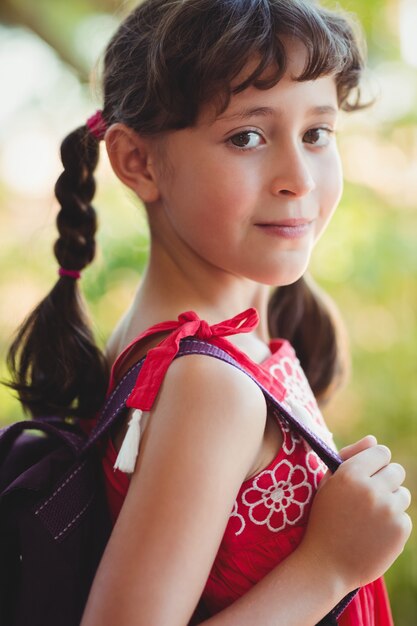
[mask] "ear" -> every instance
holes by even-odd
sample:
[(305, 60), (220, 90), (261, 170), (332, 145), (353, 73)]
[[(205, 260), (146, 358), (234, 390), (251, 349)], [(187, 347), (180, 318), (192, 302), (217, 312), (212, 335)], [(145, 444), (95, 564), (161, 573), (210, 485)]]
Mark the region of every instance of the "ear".
[(109, 127), (106, 133), (105, 138), (106, 147), (113, 170), (120, 180), (130, 188), (146, 203), (154, 202), (159, 199), (160, 195), (153, 165), (153, 160), (150, 153), (151, 143), (149, 139), (143, 137), (125, 125), (120, 123), (115, 123)]

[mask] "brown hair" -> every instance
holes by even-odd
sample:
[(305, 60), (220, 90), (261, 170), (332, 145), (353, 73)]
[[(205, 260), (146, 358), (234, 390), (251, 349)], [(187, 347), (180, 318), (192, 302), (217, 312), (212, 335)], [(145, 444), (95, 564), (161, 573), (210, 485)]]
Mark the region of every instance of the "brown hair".
[[(104, 97), (103, 115), (107, 123), (122, 122), (141, 134), (154, 135), (169, 130), (185, 128), (195, 123), (202, 104), (215, 101), (219, 112), (225, 109), (232, 94), (242, 91), (251, 85), (267, 90), (278, 82), (286, 70), (286, 53), (282, 38), (288, 36), (302, 41), (307, 48), (307, 63), (298, 81), (311, 80), (330, 73), (335, 76), (339, 106), (347, 111), (361, 108), (359, 82), (363, 66), (363, 52), (351, 21), (308, 0), (146, 0), (128, 15), (111, 40), (105, 53), (103, 85)], [(107, 373), (104, 359), (95, 345), (83, 313), (75, 280), (62, 276), (51, 292), (24, 323), (11, 347), (8, 360), (16, 389), (24, 406), (34, 414), (76, 415), (89, 418), (103, 400)], [(269, 311), (270, 334), (286, 337), (292, 341), (315, 394), (321, 397), (339, 375), (341, 362), (335, 326), (326, 307), (322, 305), (302, 278), (294, 285), (279, 288), (271, 299)], [(84, 125), (64, 139), (61, 149), (64, 171), (57, 183), (56, 194), (61, 206), (57, 220), (60, 237), (55, 246), (55, 254), (60, 264), (71, 269), (83, 269), (94, 257), (95, 212), (90, 203), (94, 194), (93, 172), (98, 158), (97, 144)], [(232, 82), (253, 59), (258, 61), (250, 76), (231, 89)]]
[(350, 370), (350, 361), (346, 331), (338, 310), (329, 296), (318, 287), (310, 276), (301, 278), (293, 284), (277, 288), (273, 293), (269, 301), (268, 314), (269, 330), (272, 336), (277, 335), (290, 341), (296, 352), (314, 394), (321, 404), (329, 400), (332, 394), (345, 380)]

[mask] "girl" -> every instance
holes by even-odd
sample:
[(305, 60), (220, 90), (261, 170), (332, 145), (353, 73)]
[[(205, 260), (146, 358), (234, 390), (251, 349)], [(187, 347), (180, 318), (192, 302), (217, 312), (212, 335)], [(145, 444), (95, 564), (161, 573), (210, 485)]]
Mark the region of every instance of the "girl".
[[(59, 240), (54, 244), (61, 275), (53, 290), (24, 325), (11, 349), (10, 361), (21, 400), (33, 414), (50, 413), (88, 418), (101, 406), (107, 384), (109, 392), (130, 366), (147, 354), (148, 373), (134, 391), (131, 407), (150, 409), (144, 414), (137, 410), (113, 433), (103, 452), (103, 467), (115, 526), (91, 591), (81, 626), (181, 626), (197, 622), (223, 626), (314, 626), (352, 589), (363, 587), (338, 621), (343, 626), (384, 626), (393, 623), (381, 576), (402, 550), (411, 528), (403, 467), (390, 461), (390, 451), (370, 436), (341, 451), (344, 465), (329, 478), (315, 453), (269, 411), (264, 397), (254, 380), (223, 362), (197, 354), (171, 362), (180, 336), (194, 335), (219, 342), (251, 371), (327, 441), (332, 441), (315, 402), (325, 399), (341, 377), (343, 361), (338, 333), (326, 306), (303, 277), (313, 248), (339, 202), (342, 188), (341, 168), (334, 136), (338, 110), (359, 108), (358, 87), (363, 61), (355, 33), (346, 19), (305, 0), (146, 0), (127, 17), (109, 44), (104, 61), (104, 108), (64, 140), (62, 147), (64, 171), (57, 183)], [(78, 298), (77, 279), (94, 256), (95, 213), (91, 205), (99, 142), (104, 137), (114, 173), (145, 203), (151, 234), (150, 260), (131, 306), (112, 334), (104, 357), (95, 346)], [(109, 386), (107, 367), (113, 365)], [(125, 451), (133, 442), (133, 456)]]

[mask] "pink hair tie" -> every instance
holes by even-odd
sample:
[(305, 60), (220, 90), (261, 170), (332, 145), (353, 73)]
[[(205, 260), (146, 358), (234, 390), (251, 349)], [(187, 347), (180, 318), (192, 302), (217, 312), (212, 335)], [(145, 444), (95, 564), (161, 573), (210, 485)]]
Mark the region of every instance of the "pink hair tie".
[(59, 275), (59, 276), (63, 277), (64, 276), (71, 278), (75, 280), (80, 278), (81, 276), (81, 272), (77, 270), (70, 270), (60, 267), (58, 271)]
[(104, 121), (103, 115), (101, 110), (97, 110), (95, 114), (94, 114), (87, 120), (86, 125), (90, 133), (99, 141), (103, 139), (107, 129), (107, 125), (105, 119)]

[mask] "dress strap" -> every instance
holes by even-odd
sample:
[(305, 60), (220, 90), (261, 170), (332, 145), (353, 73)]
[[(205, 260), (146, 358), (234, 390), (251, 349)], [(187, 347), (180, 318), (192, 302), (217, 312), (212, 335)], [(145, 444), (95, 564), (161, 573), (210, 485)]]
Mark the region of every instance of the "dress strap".
[[(177, 355), (181, 339), (188, 337), (194, 337), (213, 344), (227, 352), (253, 374), (257, 376), (261, 383), (267, 383), (269, 379), (267, 372), (224, 337), (250, 332), (256, 328), (259, 322), (258, 312), (253, 307), (229, 319), (211, 326), (193, 311), (188, 311), (178, 316), (178, 320), (163, 322), (152, 326), (138, 336), (123, 350), (114, 363), (110, 377), (109, 390), (113, 390), (115, 379), (115, 372), (135, 345), (145, 338), (170, 331), (169, 335), (147, 353), (133, 390), (128, 399), (126, 406), (150, 412), (168, 368)], [(278, 399), (285, 399), (285, 390), (282, 385), (277, 390)]]
[[(133, 346), (144, 338), (162, 332), (171, 331), (169, 335), (162, 340), (160, 344), (150, 350), (147, 354), (132, 391), (126, 403), (127, 407), (139, 409), (143, 411), (150, 411), (154, 402), (169, 366), (178, 354), (181, 339), (193, 337), (213, 344), (227, 352), (252, 373), (257, 376), (261, 383), (266, 381), (268, 374), (257, 364), (224, 337), (237, 334), (250, 332), (256, 328), (259, 322), (259, 317), (256, 309), (250, 308), (228, 320), (210, 326), (206, 321), (200, 319), (196, 312), (190, 311), (180, 314), (177, 321), (168, 321), (154, 325), (135, 339), (120, 355), (113, 366), (113, 372)], [(285, 396), (285, 388), (278, 389), (278, 399), (282, 400)]]
[(160, 350), (157, 354), (157, 358), (161, 358), (161, 352), (174, 350), (174, 357), (178, 351), (179, 341), (186, 336), (197, 336), (202, 339), (207, 339), (213, 336), (229, 335), (252, 331), (259, 324), (259, 316), (255, 308), (250, 308), (232, 318), (211, 326), (205, 321), (200, 319), (198, 315), (193, 311), (185, 312), (179, 315), (177, 320), (167, 321), (155, 324), (137, 336), (118, 356), (113, 365), (110, 378), (109, 389), (113, 389), (115, 380), (114, 374), (132, 349), (142, 340), (151, 336), (171, 331), (171, 334), (156, 347), (148, 352), (148, 356), (154, 350)]

